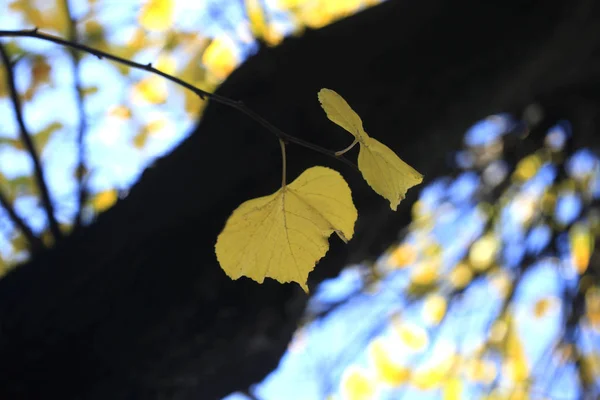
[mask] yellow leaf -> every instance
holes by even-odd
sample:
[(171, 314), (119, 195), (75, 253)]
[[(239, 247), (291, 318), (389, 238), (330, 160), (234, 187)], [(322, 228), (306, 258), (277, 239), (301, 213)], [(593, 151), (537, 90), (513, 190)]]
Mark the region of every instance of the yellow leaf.
[(246, 201), (235, 210), (227, 221), (225, 227), (218, 237), (215, 248), (218, 261), (228, 276), (234, 280), (245, 275), (261, 284), (266, 276), (283, 283), (292, 281), (297, 283), (308, 293), (307, 278), (318, 260), (324, 256), (329, 247), (327, 238), (335, 231), (342, 240), (347, 241), (352, 238), (357, 214), (348, 185), (339, 173), (331, 169), (323, 167), (312, 167), (303, 172), (296, 180), (270, 195)]
[(410, 378), (411, 372), (410, 368), (407, 367), (398, 363), (390, 357), (390, 350), (387, 343), (382, 338), (378, 338), (371, 342), (368, 349), (369, 355), (372, 363), (379, 379), (384, 382), (391, 385), (396, 386), (403, 384)]
[(132, 114), (131, 110), (129, 107), (122, 105), (119, 105), (111, 107), (108, 113), (109, 116), (121, 119), (127, 119), (131, 118)]
[(206, 66), (207, 70), (211, 72), (217, 80), (222, 80), (230, 74), (236, 66), (238, 62), (238, 59), (234, 52), (233, 44), (226, 38), (216, 38), (207, 47), (202, 56), (202, 63)]
[(50, 80), (51, 65), (47, 61), (45, 57), (41, 56), (34, 56), (31, 69), (31, 75), (32, 83), (35, 87), (43, 83), (48, 83)]
[(415, 262), (417, 258), (417, 253), (414, 247), (408, 243), (404, 243), (398, 247), (391, 253), (390, 258), (390, 263), (396, 268), (402, 268)]
[(449, 273), (448, 278), (449, 281), (452, 286), (458, 289), (461, 289), (467, 286), (471, 281), (473, 277), (473, 274), (471, 270), (466, 264), (461, 262)]
[(594, 243), (595, 239), (591, 234), (589, 227), (582, 223), (576, 223), (569, 231), (569, 236), (571, 251), (571, 260), (577, 272), (581, 275), (587, 270), (590, 258), (594, 250)]
[(557, 299), (554, 297), (543, 297), (545, 298), (538, 299), (535, 303), (533, 312), (535, 317), (539, 319), (547, 315), (549, 311), (553, 309), (557, 304)]
[(143, 79), (133, 86), (132, 95), (134, 102), (138, 103), (141, 102), (147, 102), (151, 104), (161, 104), (165, 102), (167, 97), (167, 91), (168, 89), (166, 81), (160, 76), (153, 75)]
[(496, 236), (492, 234), (486, 234), (473, 243), (469, 251), (469, 261), (472, 267), (477, 271), (485, 271), (492, 265), (500, 248), (500, 242)]
[(44, 149), (50, 138), (52, 134), (58, 130), (63, 128), (63, 123), (56, 121), (54, 121), (40, 131), (36, 133), (34, 137), (33, 136), (35, 147), (40, 154)]
[(113, 205), (117, 201), (118, 197), (117, 190), (111, 189), (97, 193), (92, 200), (92, 206), (97, 212), (101, 212), (107, 209)]
[(364, 369), (352, 366), (345, 370), (342, 376), (340, 385), (341, 387), (341, 397), (345, 400), (371, 400), (376, 398), (376, 392), (377, 392), (375, 380)]
[(161, 32), (170, 28), (173, 23), (173, 18), (174, 4), (173, 0), (148, 0), (142, 9), (137, 21), (146, 29), (152, 31), (157, 31)]
[(430, 294), (425, 298), (423, 306), (422, 315), (425, 322), (432, 326), (439, 325), (446, 313), (447, 307), (447, 303), (446, 298), (438, 294)]
[(443, 400), (458, 400), (462, 399), (463, 385), (461, 380), (457, 378), (451, 378), (446, 381), (444, 385), (443, 392)]
[(385, 145), (375, 139), (368, 136), (364, 129), (360, 118), (343, 98), (333, 90), (327, 89), (320, 89), (318, 96), (319, 100), (329, 119), (351, 133), (355, 138), (355, 143), (359, 143), (360, 147), (358, 159), (358, 166), (364, 178), (374, 191), (379, 194), (390, 202), (390, 208), (395, 211), (400, 202), (405, 196), (408, 189), (422, 182), (423, 176), (418, 172), (399, 158), (394, 152)]
[(421, 327), (415, 324), (406, 322), (399, 322), (401, 323), (396, 323), (394, 329), (403, 344), (413, 351), (418, 352), (425, 350), (429, 345), (429, 339), (427, 331)]

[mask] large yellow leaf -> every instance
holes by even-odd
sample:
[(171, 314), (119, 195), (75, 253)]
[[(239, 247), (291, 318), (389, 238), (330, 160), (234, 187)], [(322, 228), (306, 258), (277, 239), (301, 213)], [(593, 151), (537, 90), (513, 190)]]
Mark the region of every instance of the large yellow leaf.
[(343, 98), (333, 90), (327, 89), (321, 89), (318, 94), (319, 100), (329, 119), (351, 133), (360, 146), (358, 161), (358, 166), (364, 178), (373, 190), (389, 201), (391, 209), (395, 211), (400, 202), (405, 196), (408, 189), (422, 182), (423, 176), (413, 168), (400, 159), (389, 147), (369, 136), (365, 131), (360, 118)]
[(280, 189), (272, 195), (248, 200), (238, 207), (227, 220), (225, 227), (218, 237), (215, 248), (218, 261), (223, 269), (230, 278), (237, 279), (241, 276), (247, 276), (261, 284), (266, 276), (272, 278), (282, 283), (295, 281), (308, 293), (307, 280), (308, 274), (312, 271), (317, 261), (323, 257), (329, 248), (328, 237), (335, 231), (344, 242), (350, 240), (353, 235), (357, 214), (348, 185), (339, 173), (331, 169), (323, 167), (312, 167), (303, 172), (296, 180)]

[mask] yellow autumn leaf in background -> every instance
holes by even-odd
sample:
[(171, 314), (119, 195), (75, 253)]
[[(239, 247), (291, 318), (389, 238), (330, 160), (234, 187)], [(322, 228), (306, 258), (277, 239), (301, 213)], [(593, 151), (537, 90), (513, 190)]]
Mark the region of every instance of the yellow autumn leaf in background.
[(377, 389), (375, 380), (370, 376), (368, 372), (361, 368), (353, 366), (347, 368), (342, 376), (340, 385), (342, 399), (347, 400), (370, 400), (376, 398)]
[(101, 212), (107, 209), (113, 205), (117, 201), (118, 197), (118, 192), (114, 189), (110, 189), (98, 193), (93, 197), (92, 202), (92, 206), (96, 212)]
[(378, 338), (369, 344), (368, 350), (369, 356), (375, 370), (379, 379), (385, 383), (390, 385), (397, 386), (406, 382), (410, 377), (411, 373), (411, 369), (408, 367), (400, 364), (390, 356), (390, 352), (389, 343), (385, 342), (383, 338)]
[(341, 175), (332, 169), (321, 167), (312, 167), (303, 172), (296, 180), (271, 195), (249, 200), (240, 205), (227, 220), (225, 227), (218, 237), (215, 248), (218, 261), (228, 276), (233, 279), (246, 276), (260, 283), (268, 276), (282, 283), (293, 281), (297, 283), (308, 293), (307, 278), (318, 260), (322, 258), (329, 248), (328, 237), (335, 231), (342, 240), (347, 241), (352, 238), (357, 217), (357, 211), (352, 201), (350, 189)]
[(581, 275), (587, 270), (590, 258), (594, 250), (594, 243), (595, 239), (592, 234), (588, 226), (582, 223), (575, 223), (569, 231), (569, 238), (571, 250), (571, 261), (577, 272)]
[(444, 296), (436, 293), (428, 295), (424, 300), (422, 312), (422, 316), (425, 322), (431, 326), (436, 326), (440, 324), (444, 317), (446, 313), (447, 309), (447, 302)]
[(451, 378), (445, 381), (443, 388), (443, 400), (461, 400), (463, 391), (463, 384), (461, 380), (457, 378)]
[(392, 150), (382, 143), (368, 136), (364, 129), (360, 118), (343, 98), (333, 90), (323, 88), (319, 91), (318, 98), (329, 119), (351, 133), (355, 138), (354, 142), (360, 145), (358, 160), (358, 166), (364, 178), (374, 191), (379, 194), (390, 202), (390, 208), (395, 211), (400, 202), (405, 196), (408, 189), (422, 182), (423, 176), (413, 168), (400, 159)]
[(161, 104), (166, 102), (168, 89), (166, 80), (157, 75), (151, 75), (141, 80), (132, 87), (132, 101), (137, 104), (146, 102), (152, 104)]
[(157, 31), (161, 32), (167, 30), (173, 23), (173, 18), (174, 4), (173, 0), (148, 0), (142, 8), (137, 21), (146, 29), (152, 31)]
[(407, 322), (395, 322), (394, 330), (402, 343), (412, 351), (417, 352), (423, 352), (429, 345), (429, 335), (425, 329), (413, 323)]
[(210, 73), (213, 74), (216, 79), (221, 80), (228, 76), (234, 69), (239, 61), (234, 51), (234, 45), (229, 38), (216, 38), (207, 47), (202, 56), (202, 62)]

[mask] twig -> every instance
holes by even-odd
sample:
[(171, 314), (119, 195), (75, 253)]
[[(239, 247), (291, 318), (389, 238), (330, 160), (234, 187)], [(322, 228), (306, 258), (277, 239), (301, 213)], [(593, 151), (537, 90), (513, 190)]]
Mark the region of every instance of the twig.
[(34, 168), (34, 177), (40, 191), (42, 203), (48, 218), (50, 230), (54, 238), (56, 243), (63, 237), (54, 214), (53, 206), (46, 183), (44, 178), (43, 171), (40, 160), (30, 135), (26, 127), (23, 116), (19, 95), (16, 88), (14, 76), (13, 65), (3, 45), (0, 42), (0, 56), (6, 68), (7, 84), (9, 88), (15, 114), (20, 130), (20, 138), (32, 159)]
[[(78, 160), (75, 172), (78, 186), (78, 210), (75, 218), (74, 225), (75, 229), (81, 226), (83, 209), (88, 195), (86, 186), (84, 181), (86, 153), (84, 140), (87, 129), (87, 121), (85, 113), (83, 90), (80, 73), (80, 56), (74, 48), (68, 47), (70, 55), (75, 89), (77, 108), (79, 115), (79, 123), (77, 133)], [(76, 22), (71, 13), (68, 0), (63, 0), (64, 7), (68, 18), (69, 28), (68, 38), (75, 43), (77, 40), (77, 31)]]
[(0, 30), (0, 37), (30, 37), (48, 41), (91, 54), (100, 59), (107, 59), (133, 68), (150, 72), (160, 76), (185, 88), (191, 91), (197, 95), (202, 99), (209, 99), (237, 110), (251, 118), (285, 142), (293, 143), (339, 160), (357, 171), (359, 170), (355, 164), (344, 157), (336, 155), (335, 152), (288, 134), (279, 129), (255, 112), (247, 107), (243, 102), (230, 99), (226, 97), (213, 93), (207, 92), (174, 76), (161, 71), (153, 67), (152, 63), (144, 64), (139, 63), (78, 43), (58, 37), (53, 35), (40, 32), (37, 28), (27, 30)]
[(12, 222), (19, 228), (26, 239), (29, 243), (31, 252), (34, 253), (38, 252), (44, 248), (43, 243), (40, 238), (36, 236), (30, 228), (20, 216), (16, 212), (9, 201), (2, 191), (0, 191), (0, 206), (4, 208)]

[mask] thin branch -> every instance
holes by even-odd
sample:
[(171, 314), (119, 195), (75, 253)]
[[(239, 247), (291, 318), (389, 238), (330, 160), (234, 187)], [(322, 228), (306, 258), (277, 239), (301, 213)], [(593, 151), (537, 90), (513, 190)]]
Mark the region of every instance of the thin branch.
[(53, 206), (46, 183), (44, 179), (43, 171), (40, 160), (30, 135), (26, 127), (23, 116), (19, 95), (16, 88), (13, 67), (7, 52), (0, 42), (0, 56), (6, 68), (7, 84), (9, 88), (15, 114), (20, 130), (20, 138), (32, 159), (34, 168), (34, 177), (40, 191), (42, 203), (48, 218), (50, 230), (56, 243), (63, 237), (54, 214)]
[(8, 199), (1, 190), (0, 192), (0, 206), (4, 208), (12, 222), (19, 228), (26, 239), (30, 245), (30, 249), (32, 253), (36, 253), (43, 249), (44, 247), (43, 243), (40, 238), (35, 235), (31, 229), (19, 215), (18, 215)]
[(53, 35), (40, 32), (37, 28), (27, 30), (0, 30), (0, 37), (30, 37), (52, 42), (64, 46), (91, 54), (100, 59), (107, 59), (130, 67), (136, 69), (142, 70), (156, 74), (189, 90), (197, 95), (202, 99), (209, 99), (232, 108), (246, 115), (264, 127), (285, 142), (293, 143), (339, 160), (357, 171), (359, 170), (355, 164), (344, 157), (336, 155), (335, 152), (288, 134), (276, 127), (258, 114), (246, 106), (243, 102), (230, 99), (226, 97), (213, 93), (207, 92), (192, 85), (179, 78), (161, 71), (153, 67), (151, 63), (145, 64), (138, 63), (88, 46), (58, 37)]
[[(75, 229), (81, 225), (83, 209), (88, 196), (87, 188), (84, 181), (86, 153), (84, 140), (87, 129), (87, 121), (85, 111), (83, 89), (80, 73), (80, 57), (75, 48), (67, 47), (70, 54), (77, 107), (79, 115), (79, 122), (76, 141), (78, 149), (78, 159), (75, 173), (78, 186), (78, 209), (74, 224)], [(68, 18), (69, 28), (68, 38), (75, 43), (77, 40), (77, 31), (76, 22), (72, 15), (68, 0), (63, 0), (64, 7)]]

